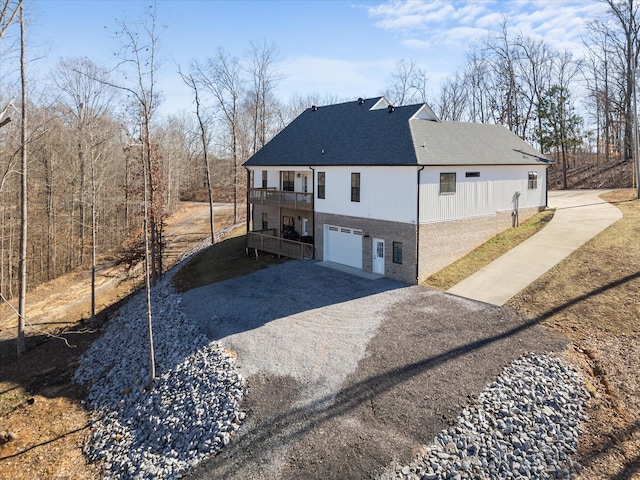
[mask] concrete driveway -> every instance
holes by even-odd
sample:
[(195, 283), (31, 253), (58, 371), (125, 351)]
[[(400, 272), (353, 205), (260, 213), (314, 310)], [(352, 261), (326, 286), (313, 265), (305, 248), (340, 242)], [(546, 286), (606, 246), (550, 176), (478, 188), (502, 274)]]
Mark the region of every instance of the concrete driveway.
[(430, 443), (436, 433), (454, 422), (461, 409), (511, 361), (529, 351), (553, 351), (565, 347), (565, 338), (506, 310), (383, 278), (374, 280), (323, 267), (309, 260), (291, 261), (244, 277), (188, 291), (181, 296), (185, 313), (199, 323), (208, 336), (236, 352), (238, 365), (248, 384), (248, 395), (244, 406), (247, 416), (236, 439), (220, 454), (201, 463), (189, 476), (198, 479), (284, 479), (369, 478), (378, 474), (394, 460), (409, 462), (421, 445)]
[(511, 298), (589, 240), (622, 217), (620, 209), (599, 198), (607, 190), (579, 190), (575, 191), (549, 191), (549, 207), (555, 209), (554, 217), (544, 229), (477, 272), (449, 289), (446, 293), (498, 306), (503, 305)]

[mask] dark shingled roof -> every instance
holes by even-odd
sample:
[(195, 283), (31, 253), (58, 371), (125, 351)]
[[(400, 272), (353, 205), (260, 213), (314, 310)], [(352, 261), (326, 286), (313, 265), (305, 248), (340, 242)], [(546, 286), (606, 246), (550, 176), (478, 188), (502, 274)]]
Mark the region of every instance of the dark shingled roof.
[[(307, 109), (246, 162), (244, 166), (353, 166), (393, 165), (404, 166), (427, 165), (504, 164), (539, 164), (549, 162), (525, 142), (502, 126), (428, 120), (433, 113), (422, 104), (396, 107), (390, 112), (387, 107), (388, 103), (382, 96), (365, 100), (362, 104), (358, 101)], [(378, 108), (370, 110), (376, 104)]]

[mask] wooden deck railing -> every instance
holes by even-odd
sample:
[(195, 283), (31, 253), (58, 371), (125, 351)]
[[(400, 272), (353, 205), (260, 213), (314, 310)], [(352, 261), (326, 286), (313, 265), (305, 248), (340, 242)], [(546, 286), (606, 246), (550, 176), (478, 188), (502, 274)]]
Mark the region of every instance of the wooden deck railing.
[(313, 258), (313, 246), (312, 244), (285, 239), (257, 232), (249, 232), (247, 235), (247, 247), (296, 259), (309, 259)]
[(313, 194), (311, 193), (285, 191), (266, 189), (251, 189), (250, 194), (250, 201), (252, 204), (296, 209), (297, 210), (306, 210), (311, 211), (313, 208), (312, 204)]

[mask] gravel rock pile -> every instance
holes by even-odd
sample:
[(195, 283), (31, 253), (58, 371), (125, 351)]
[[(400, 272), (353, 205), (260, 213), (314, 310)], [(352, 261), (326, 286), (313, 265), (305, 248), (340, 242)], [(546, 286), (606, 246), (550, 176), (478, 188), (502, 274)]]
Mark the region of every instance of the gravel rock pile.
[(455, 426), (438, 434), (433, 444), (425, 448), (411, 465), (398, 466), (381, 477), (409, 480), (462, 479), (569, 479), (579, 466), (571, 457), (577, 450), (583, 406), (588, 396), (584, 383), (574, 370), (559, 359), (543, 355), (529, 354), (515, 361), (492, 383), (486, 386), (475, 404), (463, 410)]
[(104, 460), (104, 476), (110, 479), (177, 478), (203, 458), (214, 453), (229, 443), (245, 416), (238, 405), (246, 393), (245, 382), (234, 363), (234, 359), (216, 342), (210, 342), (182, 312), (179, 298), (170, 285), (169, 274), (152, 291), (153, 330), (156, 364), (156, 379), (151, 389), (147, 389), (149, 374), (149, 357), (145, 292), (140, 292), (119, 310), (118, 315), (110, 320), (104, 333), (85, 353), (74, 377), (75, 382), (89, 385), (88, 400), (93, 412), (92, 433), (85, 447), (85, 453), (93, 460)]

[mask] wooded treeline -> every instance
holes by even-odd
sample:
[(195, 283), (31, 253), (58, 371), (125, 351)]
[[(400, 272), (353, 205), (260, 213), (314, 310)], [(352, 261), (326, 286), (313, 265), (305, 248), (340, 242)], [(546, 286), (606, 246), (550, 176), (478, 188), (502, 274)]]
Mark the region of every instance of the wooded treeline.
[(535, 39), (510, 29), (507, 19), (483, 42), (473, 47), (467, 55), (464, 67), (443, 83), (439, 91), (430, 98), (428, 74), (413, 61), (401, 60), (386, 91), (387, 98), (398, 105), (426, 100), (442, 120), (464, 121), (502, 124), (538, 148), (565, 169), (575, 161), (631, 162), (634, 158), (634, 89), (640, 45), (639, 33), (638, 0), (603, 0), (610, 15), (590, 21), (587, 31), (583, 32), (586, 55), (577, 57), (568, 51), (558, 51), (543, 39)]
[[(90, 268), (94, 254), (118, 249), (120, 255), (142, 258), (144, 206), (148, 205), (154, 273), (162, 274), (162, 224), (180, 200), (206, 201), (211, 192), (214, 200), (235, 202), (235, 222), (243, 221), (246, 178), (241, 164), (308, 106), (356, 99), (363, 91), (348, 99), (314, 95), (277, 99), (276, 90), (283, 77), (278, 68), (278, 48), (267, 42), (247, 42), (246, 53), (237, 58), (221, 45), (211, 56), (181, 67), (175, 78), (192, 88), (194, 103), (193, 111), (160, 116), (157, 110), (163, 97), (157, 86), (157, 52), (162, 50), (162, 30), (157, 28), (156, 7), (140, 19), (120, 21), (114, 42), (116, 65), (98, 65), (90, 59), (66, 58), (45, 76), (28, 76), (27, 108), (30, 116), (25, 143), (28, 148), (28, 210), (27, 263), (29, 288), (80, 267)], [(634, 127), (633, 90), (639, 47), (638, 0), (605, 1), (610, 15), (593, 21), (584, 36), (588, 54), (582, 59), (552, 48), (548, 42), (511, 31), (507, 18), (487, 40), (470, 48), (465, 66), (434, 92), (427, 73), (414, 60), (400, 60), (381, 92), (395, 105), (427, 101), (441, 119), (503, 124), (566, 167), (580, 159), (608, 162), (631, 161), (634, 156)], [(15, 15), (22, 0), (0, 0), (0, 53), (3, 67), (0, 76), (0, 291), (7, 299), (17, 294), (21, 197), (21, 92), (16, 73), (19, 68), (19, 26)]]

